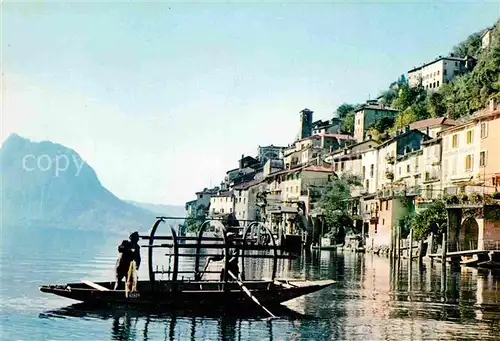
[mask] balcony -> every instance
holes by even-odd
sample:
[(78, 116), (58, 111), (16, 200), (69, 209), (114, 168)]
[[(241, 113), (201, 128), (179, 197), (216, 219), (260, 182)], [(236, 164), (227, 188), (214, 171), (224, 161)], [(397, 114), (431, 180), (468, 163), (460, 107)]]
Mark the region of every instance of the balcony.
[(425, 172), (424, 177), (423, 183), (424, 182), (432, 182), (439, 181), (440, 179), (439, 174), (432, 172)]

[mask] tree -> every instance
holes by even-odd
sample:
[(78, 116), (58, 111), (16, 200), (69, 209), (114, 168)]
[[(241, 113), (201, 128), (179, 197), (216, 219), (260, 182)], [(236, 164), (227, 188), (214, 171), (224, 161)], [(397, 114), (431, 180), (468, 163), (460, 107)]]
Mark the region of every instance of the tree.
[(189, 232), (194, 232), (199, 231), (202, 225), (207, 219), (207, 210), (203, 205), (199, 205), (192, 209), (189, 216), (186, 218), (184, 226)]
[(394, 127), (399, 130), (404, 128), (408, 125), (418, 120), (419, 118), (416, 112), (413, 107), (409, 107), (403, 112), (397, 115), (395, 121)]
[(338, 107), (336, 111), (336, 113), (339, 119), (344, 119), (347, 115), (355, 110), (355, 106), (350, 104), (344, 103)]
[(374, 125), (371, 127), (374, 129), (379, 133), (383, 133), (385, 132), (394, 125), (395, 119), (392, 117), (385, 117), (381, 119), (376, 121)]
[(441, 117), (446, 115), (446, 106), (445, 104), (443, 95), (439, 92), (433, 92), (428, 97), (427, 106), (427, 110), (429, 113), (431, 117)]
[(354, 126), (355, 116), (354, 112), (349, 112), (342, 120), (341, 124), (341, 128), (342, 132), (346, 133), (353, 134), (354, 130)]
[(467, 56), (472, 56), (476, 57), (481, 49), (482, 41), (482, 35), (485, 31), (483, 30), (472, 34), (464, 41), (460, 43), (453, 47), (452, 51), (452, 55), (463, 58)]
[(437, 235), (441, 235), (446, 224), (447, 220), (447, 213), (445, 205), (443, 201), (436, 200), (428, 208), (415, 215), (412, 220), (411, 225), (413, 229), (415, 239), (418, 240), (426, 238), (431, 231), (433, 227), (435, 227)]
[(361, 182), (360, 178), (356, 176), (344, 173), (338, 178), (333, 179), (322, 191), (321, 197), (319, 201), (319, 206), (324, 210), (325, 218), (329, 232), (336, 235), (344, 230), (353, 229), (353, 221), (350, 213), (348, 209), (351, 196), (351, 189), (356, 186), (360, 186)]

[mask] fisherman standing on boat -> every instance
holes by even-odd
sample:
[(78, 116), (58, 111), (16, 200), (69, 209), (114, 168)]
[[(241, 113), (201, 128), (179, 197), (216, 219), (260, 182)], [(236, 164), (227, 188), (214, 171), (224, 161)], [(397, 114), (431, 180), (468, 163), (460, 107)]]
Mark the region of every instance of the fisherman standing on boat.
[(139, 239), (139, 235), (137, 231), (129, 235), (129, 240), (123, 240), (121, 244), (118, 247), (119, 256), (116, 263), (116, 280), (114, 290), (118, 290), (118, 288), (121, 284), (122, 279), (127, 277), (131, 262), (135, 261), (137, 269), (138, 271), (140, 264), (141, 260), (140, 253), (140, 247), (138, 244)]

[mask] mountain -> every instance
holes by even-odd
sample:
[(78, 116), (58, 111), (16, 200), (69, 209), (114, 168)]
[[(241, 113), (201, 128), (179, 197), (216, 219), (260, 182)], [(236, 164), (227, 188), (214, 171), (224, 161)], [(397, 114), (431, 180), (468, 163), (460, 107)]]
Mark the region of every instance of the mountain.
[(0, 201), (2, 225), (75, 228), (88, 229), (101, 229), (109, 231), (129, 231), (134, 230), (147, 231), (154, 222), (155, 214), (121, 200), (102, 186), (94, 170), (73, 150), (49, 141), (33, 142), (16, 134), (12, 134), (4, 142), (0, 151), (1, 191)]
[(182, 217), (186, 217), (186, 211), (184, 206), (174, 205), (153, 204), (149, 203), (138, 202), (130, 200), (126, 200), (126, 202), (133, 205), (152, 212), (159, 216), (182, 218)]

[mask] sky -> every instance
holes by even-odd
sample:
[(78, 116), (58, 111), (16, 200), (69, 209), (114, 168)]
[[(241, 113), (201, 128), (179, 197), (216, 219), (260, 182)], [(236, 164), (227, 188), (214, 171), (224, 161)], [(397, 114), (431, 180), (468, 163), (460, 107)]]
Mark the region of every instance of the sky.
[(266, 2), (199, 3), (112, 2), (20, 3), (4, 2), (2, 6), (2, 102), (1, 143), (13, 132), (35, 141), (48, 140), (62, 144), (77, 151), (96, 172), (102, 184), (120, 198), (160, 204), (182, 204), (195, 198), (195, 191), (220, 184), (227, 170), (236, 168), (241, 155), (255, 156), (259, 145), (289, 145), (298, 133), (300, 111), (305, 108), (314, 110), (313, 120), (330, 118), (341, 103), (361, 103), (374, 98), (393, 81), (411, 68), (450, 52), (451, 48), (470, 34), (492, 25), (500, 16), (500, 2), (440, 3), (381, 2), (377, 3), (302, 2), (282, 4)]

